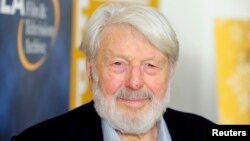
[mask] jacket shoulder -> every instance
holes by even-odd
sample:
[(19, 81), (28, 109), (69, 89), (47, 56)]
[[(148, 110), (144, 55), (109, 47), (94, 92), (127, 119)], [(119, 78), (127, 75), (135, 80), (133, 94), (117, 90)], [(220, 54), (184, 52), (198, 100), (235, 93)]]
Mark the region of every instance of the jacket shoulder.
[(97, 113), (96, 112), (93, 105), (93, 101), (89, 103), (84, 105), (65, 113), (61, 115), (42, 122), (35, 125), (27, 129), (15, 137), (12, 138), (12, 141), (27, 140), (25, 141), (37, 140), (41, 140), (45, 141), (50, 140), (77, 140), (83, 137), (87, 138), (93, 136), (95, 137), (97, 135), (91, 135), (94, 133), (102, 132), (101, 129), (101, 120)]
[(214, 125), (214, 123), (207, 119), (199, 115), (198, 115), (191, 113), (184, 112), (175, 110), (170, 108), (169, 107), (164, 115), (165, 118), (173, 120), (178, 121), (178, 123), (187, 124), (201, 124)]
[(195, 114), (183, 112), (171, 109), (172, 108), (168, 108), (165, 114), (164, 113), (164, 118), (167, 124), (170, 133), (172, 138), (174, 138), (177, 140), (194, 140), (192, 141), (199, 140), (208, 140), (208, 139), (211, 134), (211, 130), (216, 124), (205, 118), (201, 116)]

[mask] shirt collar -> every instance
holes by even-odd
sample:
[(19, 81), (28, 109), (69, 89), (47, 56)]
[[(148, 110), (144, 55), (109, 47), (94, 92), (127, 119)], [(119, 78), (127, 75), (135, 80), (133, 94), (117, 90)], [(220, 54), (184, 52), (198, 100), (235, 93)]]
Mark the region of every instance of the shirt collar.
[[(102, 119), (102, 129), (104, 140), (105, 141), (121, 141), (121, 139), (115, 130), (109, 125), (107, 121)], [(162, 118), (161, 118), (158, 125), (159, 128), (158, 141), (171, 141), (171, 139), (169, 131), (167, 127), (167, 125), (164, 119)]]
[(102, 129), (104, 140), (105, 141), (121, 141), (120, 137), (119, 136), (115, 130), (109, 125), (107, 121), (102, 119)]

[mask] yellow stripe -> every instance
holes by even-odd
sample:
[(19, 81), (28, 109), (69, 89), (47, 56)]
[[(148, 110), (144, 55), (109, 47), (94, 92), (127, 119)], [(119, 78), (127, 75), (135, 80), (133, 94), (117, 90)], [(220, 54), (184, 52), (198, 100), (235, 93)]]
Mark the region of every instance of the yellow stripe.
[(72, 31), (71, 35), (72, 33), (71, 46), (71, 72), (70, 89), (70, 95), (69, 108), (72, 109), (76, 106), (75, 105), (76, 101), (75, 103), (76, 95), (75, 97), (76, 91), (75, 87), (76, 85), (76, 56), (75, 52), (76, 44), (76, 29), (78, 22), (77, 23), (77, 18), (79, 13), (77, 13), (77, 0), (73, 0), (72, 3), (73, 3), (72, 6)]

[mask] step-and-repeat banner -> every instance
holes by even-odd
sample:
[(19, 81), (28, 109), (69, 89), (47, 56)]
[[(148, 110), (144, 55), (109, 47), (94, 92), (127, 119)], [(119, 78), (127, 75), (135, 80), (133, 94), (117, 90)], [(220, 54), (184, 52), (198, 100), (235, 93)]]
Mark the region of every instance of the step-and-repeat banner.
[(0, 0), (0, 140), (5, 141), (9, 140), (9, 137), (21, 132), (24, 129), (36, 123), (65, 112), (68, 110), (70, 74), (71, 44), (71, 32), (72, 2), (67, 0)]
[(217, 61), (218, 83), (218, 102), (219, 108), (218, 112), (219, 116), (219, 123), (224, 124), (250, 124), (250, 20), (236, 19), (218, 18), (215, 23), (216, 46), (217, 52)]

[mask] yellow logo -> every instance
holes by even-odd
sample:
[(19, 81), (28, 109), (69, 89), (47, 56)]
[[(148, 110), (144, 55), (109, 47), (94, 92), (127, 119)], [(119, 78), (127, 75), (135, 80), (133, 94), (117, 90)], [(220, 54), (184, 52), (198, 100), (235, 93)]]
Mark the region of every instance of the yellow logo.
[[(29, 71), (35, 71), (45, 62), (48, 57), (48, 52), (53, 45), (56, 39), (59, 27), (60, 21), (60, 8), (58, 0), (53, 0), (48, 3), (52, 3), (52, 8), (50, 8), (51, 4), (49, 4), (43, 1), (37, 1), (27, 0), (25, 4), (25, 15), (20, 18), (18, 27), (17, 40), (17, 48), (20, 61), (24, 68)], [(50, 17), (52, 16), (51, 12), (54, 12), (54, 17)]]

